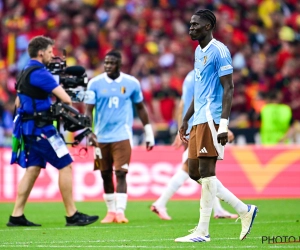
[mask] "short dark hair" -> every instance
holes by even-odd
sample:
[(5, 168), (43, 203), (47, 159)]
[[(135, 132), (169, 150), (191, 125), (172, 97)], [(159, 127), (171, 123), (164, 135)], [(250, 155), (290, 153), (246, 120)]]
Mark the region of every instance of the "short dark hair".
[(194, 15), (200, 16), (200, 18), (207, 19), (205, 20), (209, 21), (212, 27), (213, 30), (216, 24), (216, 18), (213, 12), (207, 9), (202, 9), (204, 10), (198, 10)]
[(113, 56), (119, 59), (121, 59), (121, 53), (119, 51), (115, 50), (113, 50), (109, 51), (106, 55), (107, 56)]
[(37, 36), (33, 38), (32, 38), (29, 43), (28, 47), (28, 51), (30, 58), (34, 58), (37, 57), (39, 49), (40, 50), (45, 50), (47, 49), (49, 45), (54, 45), (54, 41), (51, 38), (43, 36)]

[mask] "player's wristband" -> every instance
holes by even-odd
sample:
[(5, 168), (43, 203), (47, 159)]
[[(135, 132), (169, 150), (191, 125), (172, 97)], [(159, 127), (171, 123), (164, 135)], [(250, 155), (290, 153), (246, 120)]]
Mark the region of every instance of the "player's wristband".
[(155, 142), (154, 135), (151, 125), (152, 124), (147, 124), (144, 126), (145, 134), (145, 141), (148, 142), (149, 142), (149, 146), (154, 146)]
[(224, 133), (228, 133), (228, 119), (221, 118), (218, 130), (218, 134)]

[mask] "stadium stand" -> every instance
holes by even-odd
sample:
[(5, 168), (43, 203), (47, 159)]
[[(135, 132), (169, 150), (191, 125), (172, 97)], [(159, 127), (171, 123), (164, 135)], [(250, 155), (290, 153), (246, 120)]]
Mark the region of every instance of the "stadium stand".
[[(36, 35), (45, 35), (55, 39), (57, 55), (63, 48), (67, 50), (67, 62), (69, 66), (79, 64), (86, 68), (90, 78), (102, 72), (102, 64), (104, 56), (111, 48), (121, 50), (123, 61), (122, 71), (135, 76), (140, 80), (145, 99), (152, 121), (156, 124), (157, 140), (161, 143), (170, 143), (169, 137), (175, 134), (177, 130), (173, 117), (176, 106), (177, 98), (181, 93), (181, 86), (185, 76), (193, 68), (193, 53), (198, 44), (190, 39), (188, 32), (190, 17), (194, 12), (201, 8), (211, 9), (216, 14), (218, 25), (214, 33), (216, 38), (222, 41), (227, 45), (233, 56), (235, 91), (230, 126), (235, 134), (244, 134), (247, 142), (255, 142), (254, 135), (260, 128), (259, 114), (265, 102), (265, 94), (275, 88), (283, 93), (283, 102), (291, 106), (294, 119), (300, 119), (299, 86), (294, 89), (299, 82), (300, 58), (300, 2), (296, 0), (279, 1), (275, 0), (222, 0), (218, 1), (210, 0), (146, 0), (142, 1), (131, 0), (0, 0), (0, 10), (1, 24), (0, 37), (1, 41), (0, 56), (0, 145), (9, 145), (12, 123), (13, 102), (15, 97), (14, 83), (16, 75), (23, 67), (29, 58), (26, 50), (29, 40)], [(139, 143), (140, 126), (136, 124), (136, 143)]]

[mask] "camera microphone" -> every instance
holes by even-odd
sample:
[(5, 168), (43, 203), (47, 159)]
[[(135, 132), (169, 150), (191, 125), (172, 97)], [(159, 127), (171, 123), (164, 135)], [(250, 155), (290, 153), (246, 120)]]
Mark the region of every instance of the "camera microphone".
[(65, 70), (65, 74), (79, 77), (83, 75), (85, 73), (85, 69), (81, 66), (69, 66), (71, 67), (67, 67)]

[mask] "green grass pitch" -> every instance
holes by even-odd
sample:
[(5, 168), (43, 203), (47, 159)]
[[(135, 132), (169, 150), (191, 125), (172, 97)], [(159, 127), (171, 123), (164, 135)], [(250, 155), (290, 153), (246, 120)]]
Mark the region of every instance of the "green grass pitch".
[[(250, 235), (243, 241), (239, 240), (241, 226), (239, 221), (224, 219), (211, 219), (210, 229), (211, 243), (175, 243), (174, 239), (188, 234), (188, 230), (192, 228), (197, 224), (199, 216), (199, 201), (169, 201), (168, 206), (168, 212), (172, 217), (172, 221), (161, 221), (154, 213), (150, 212), (151, 201), (129, 201), (126, 214), (130, 222), (126, 224), (100, 224), (99, 221), (86, 227), (65, 227), (64, 208), (62, 203), (28, 203), (25, 212), (26, 217), (36, 223), (41, 223), (43, 227), (25, 228), (27, 227), (9, 228), (5, 225), (13, 208), (13, 203), (0, 203), (0, 249), (80, 249), (84, 250), (93, 249), (212, 249), (300, 249), (300, 243), (280, 244), (262, 244), (262, 236), (294, 236), (300, 238), (300, 200), (246, 200), (250, 204), (257, 204), (259, 211)], [(96, 214), (103, 218), (106, 212), (105, 203), (101, 202), (81, 202), (77, 203), (78, 210), (90, 214)], [(222, 203), (227, 210), (234, 212), (227, 204)]]

